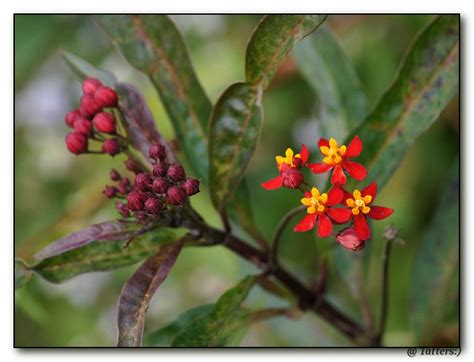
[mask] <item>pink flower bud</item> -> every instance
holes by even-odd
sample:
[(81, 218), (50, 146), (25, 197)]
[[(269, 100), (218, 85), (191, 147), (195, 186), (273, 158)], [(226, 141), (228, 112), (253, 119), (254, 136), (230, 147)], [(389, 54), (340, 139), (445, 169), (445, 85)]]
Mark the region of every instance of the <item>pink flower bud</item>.
[(166, 155), (166, 151), (164, 146), (162, 145), (156, 144), (152, 144), (149, 150), (149, 157), (154, 160), (158, 160), (162, 161), (165, 159)]
[(102, 84), (98, 79), (90, 77), (91, 78), (86, 78), (82, 83), (82, 89), (84, 94), (94, 94), (99, 87), (103, 85)]
[(101, 110), (101, 106), (97, 104), (93, 96), (89, 94), (86, 94), (81, 97), (80, 104), (80, 111), (83, 116), (87, 118), (89, 118), (93, 116)]
[(363, 249), (365, 245), (365, 241), (358, 238), (354, 230), (354, 228), (350, 227), (344, 229), (337, 234), (336, 237), (337, 242), (339, 242), (344, 248), (355, 251), (358, 251)]
[(144, 205), (144, 209), (148, 214), (157, 215), (160, 211), (161, 210), (163, 205), (162, 204), (159, 200), (154, 197), (151, 197), (146, 200)]
[(174, 164), (170, 166), (167, 171), (167, 176), (172, 180), (176, 182), (178, 182), (184, 180), (186, 176), (185, 173), (185, 172), (182, 166), (177, 164)]
[(102, 151), (112, 156), (114, 156), (119, 153), (120, 153), (120, 145), (117, 139), (105, 139), (102, 145)]
[(184, 203), (186, 199), (186, 193), (183, 189), (183, 188), (175, 186), (173, 186), (167, 189), (167, 202), (173, 205), (180, 205)]
[(142, 191), (146, 191), (150, 188), (151, 184), (152, 181), (150, 176), (144, 173), (139, 173), (141, 174), (136, 175), (135, 179), (134, 184), (136, 188)]
[(102, 86), (98, 88), (94, 94), (94, 98), (97, 103), (98, 104), (102, 107), (114, 107), (116, 106), (118, 102), (118, 98), (116, 92), (112, 89), (108, 87), (104, 86)]
[(199, 180), (188, 178), (182, 185), (182, 187), (185, 191), (188, 196), (191, 196), (198, 193), (200, 191), (199, 188), (200, 183)]
[(106, 112), (100, 112), (94, 116), (93, 121), (94, 126), (97, 130), (98, 131), (102, 133), (112, 134), (116, 132), (116, 121), (114, 115), (110, 113)]
[(74, 128), (74, 124), (77, 118), (80, 117), (81, 117), (81, 113), (79, 109), (77, 109), (67, 113), (65, 117), (65, 122), (68, 127), (73, 128)]
[(131, 215), (130, 214), (128, 207), (123, 203), (117, 202), (116, 204), (116, 208), (119, 213), (120, 213), (123, 218), (127, 218)]
[(156, 163), (153, 167), (153, 175), (157, 177), (164, 177), (167, 173), (167, 168), (164, 164), (158, 163)]
[(145, 171), (140, 165), (139, 163), (134, 160), (129, 158), (125, 162), (125, 166), (127, 169), (128, 170), (136, 174), (137, 174), (141, 173)]
[(88, 141), (87, 137), (82, 134), (74, 132), (73, 132), (66, 134), (66, 145), (69, 151), (72, 153), (76, 155), (87, 152), (88, 148)]
[(118, 189), (120, 194), (125, 195), (129, 192), (130, 192), (132, 188), (131, 185), (130, 181), (128, 178), (124, 178), (119, 182), (119, 186)]
[(75, 121), (74, 127), (74, 131), (77, 133), (84, 134), (82, 135), (89, 136), (92, 132), (92, 122), (87, 119), (83, 117), (77, 117)]
[(284, 187), (295, 189), (299, 188), (300, 184), (303, 182), (304, 178), (302, 173), (298, 170), (295, 168), (290, 167), (286, 168), (282, 168), (281, 176), (282, 178), (282, 183)]
[(103, 194), (108, 198), (110, 199), (115, 197), (118, 191), (119, 190), (115, 187), (111, 186), (106, 186), (104, 190), (103, 189)]
[(128, 194), (127, 198), (128, 206), (129, 210), (138, 211), (142, 211), (144, 208), (144, 204), (147, 198), (146, 195), (138, 191), (133, 191)]
[(152, 188), (153, 191), (158, 194), (166, 194), (169, 185), (165, 178), (159, 177), (153, 181)]
[(111, 180), (114, 181), (119, 181), (121, 180), (121, 176), (119, 172), (117, 170), (113, 169), (111, 170), (109, 175)]

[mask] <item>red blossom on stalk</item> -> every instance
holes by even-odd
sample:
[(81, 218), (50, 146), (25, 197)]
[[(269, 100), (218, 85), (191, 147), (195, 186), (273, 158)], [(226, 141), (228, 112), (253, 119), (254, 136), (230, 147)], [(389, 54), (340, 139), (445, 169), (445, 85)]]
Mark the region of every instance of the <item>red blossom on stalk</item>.
[(377, 191), (377, 184), (373, 182), (361, 191), (355, 189), (352, 194), (345, 190), (343, 190), (344, 196), (342, 200), (342, 204), (349, 207), (351, 212), (354, 223), (354, 230), (357, 237), (362, 240), (366, 240), (370, 239), (371, 231), (366, 218), (370, 218), (376, 220), (381, 220), (386, 218), (393, 214), (394, 209), (373, 205)]
[(359, 156), (363, 148), (362, 140), (356, 135), (347, 147), (344, 145), (338, 146), (337, 142), (333, 137), (329, 141), (321, 137), (317, 143), (321, 153), (325, 156), (322, 163), (315, 163), (307, 164), (307, 167), (311, 169), (312, 172), (318, 174), (327, 172), (333, 170), (331, 180), (331, 184), (336, 185), (344, 185), (346, 182), (346, 177), (345, 172), (356, 180), (363, 180), (367, 175), (367, 171), (365, 167), (358, 163), (348, 159)]

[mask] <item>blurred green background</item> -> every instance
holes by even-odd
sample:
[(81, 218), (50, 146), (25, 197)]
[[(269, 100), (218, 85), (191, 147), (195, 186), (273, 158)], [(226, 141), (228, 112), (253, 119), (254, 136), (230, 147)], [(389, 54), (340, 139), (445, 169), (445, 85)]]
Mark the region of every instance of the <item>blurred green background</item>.
[[(15, 254), (29, 261), (36, 251), (57, 238), (91, 224), (115, 218), (113, 203), (105, 200), (101, 193), (111, 167), (121, 168), (121, 158), (87, 156), (75, 157), (66, 151), (64, 140), (67, 129), (63, 121), (65, 113), (79, 104), (80, 85), (72, 76), (60, 57), (61, 48), (70, 51), (98, 66), (113, 71), (120, 80), (133, 83), (144, 93), (155, 116), (160, 131), (168, 138), (173, 138), (173, 131), (157, 95), (148, 80), (125, 62), (102, 31), (87, 16), (16, 15), (15, 23)], [(371, 257), (366, 281), (372, 307), (378, 312), (382, 229), (390, 223), (396, 224), (406, 245), (396, 245), (393, 251), (390, 276), (390, 305), (387, 332), (384, 338), (385, 345), (410, 345), (415, 343), (408, 316), (410, 280), (415, 252), (421, 240), (422, 232), (433, 216), (451, 164), (456, 161), (459, 150), (459, 105), (456, 97), (437, 121), (411, 148), (396, 173), (377, 198), (378, 204), (397, 209), (391, 218), (374, 224), (374, 237), (365, 250)], [(16, 292), (15, 325), (15, 346), (114, 346), (116, 338), (116, 302), (123, 284), (137, 266), (111, 272), (83, 275), (60, 285), (49, 284), (37, 278)], [(268, 193), (258, 185), (275, 174), (274, 155), (283, 153), (287, 146), (297, 149), (303, 141), (315, 152), (317, 132), (316, 120), (317, 100), (290, 56), (281, 66), (264, 98), (265, 119), (262, 136), (248, 174), (257, 223), (268, 238), (283, 214), (298, 203), (290, 189)], [(401, 61), (416, 34), (433, 17), (426, 15), (354, 16), (330, 16), (326, 24), (338, 36), (347, 55), (353, 61), (368, 98), (370, 109), (392, 82)], [(161, 287), (148, 312), (146, 330), (153, 330), (172, 321), (184, 310), (201, 304), (214, 302), (221, 294), (254, 269), (222, 247), (185, 249), (165, 284)], [(247, 41), (260, 16), (180, 15), (172, 16), (185, 37), (197, 74), (213, 103), (230, 83), (244, 78), (244, 52)], [(241, 346), (313, 346), (350, 345), (350, 342), (314, 315), (306, 314), (296, 321), (280, 318), (251, 326), (242, 342)], [(312, 234), (296, 235), (291, 231), (296, 219), (284, 234), (281, 250), (285, 264), (309, 284), (317, 279), (318, 244)], [(360, 317), (356, 304), (336, 275), (332, 275), (330, 297), (356, 317)], [(207, 190), (203, 190), (192, 202), (213, 225), (219, 226), (219, 220), (210, 203)], [(282, 304), (255, 288), (246, 304), (256, 307)], [(445, 344), (458, 344), (458, 321), (447, 324), (438, 338)]]

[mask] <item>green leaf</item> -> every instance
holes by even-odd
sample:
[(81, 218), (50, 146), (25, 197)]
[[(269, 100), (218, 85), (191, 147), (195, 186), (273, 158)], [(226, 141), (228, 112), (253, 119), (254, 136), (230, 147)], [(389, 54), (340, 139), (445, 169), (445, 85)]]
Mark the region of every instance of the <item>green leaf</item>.
[(176, 240), (178, 236), (176, 231), (168, 228), (161, 227), (135, 238), (126, 249), (123, 248), (124, 242), (128, 239), (103, 241), (91, 241), (85, 245), (42, 260), (31, 268), (34, 272), (38, 274), (49, 282), (58, 283), (65, 281), (83, 273), (112, 270), (133, 264), (153, 254), (159, 249), (162, 244)]
[(361, 122), (367, 116), (367, 100), (362, 88), (360, 81), (352, 64), (345, 54), (338, 40), (329, 29), (322, 27), (317, 32), (298, 44), (294, 51), (294, 56), (303, 74), (317, 96), (319, 105), (318, 122), (322, 136), (328, 138), (333, 137), (338, 140), (344, 140)]
[(118, 308), (118, 347), (134, 347), (141, 346), (143, 333), (145, 314), (152, 298), (171, 270), (182, 249), (185, 240), (183, 237), (179, 241), (165, 245), (155, 254), (146, 260), (127, 282), (123, 288), (119, 299)]
[(99, 69), (94, 66), (81, 58), (71, 53), (66, 51), (62, 51), (62, 56), (69, 67), (73, 73), (77, 76), (79, 80), (83, 80), (88, 77), (98, 78), (102, 83), (110, 87), (114, 87), (117, 80), (113, 74), (107, 70)]
[(457, 92), (459, 79), (459, 15), (443, 15), (438, 17), (421, 32), (408, 54), (399, 71), (397, 78), (390, 88), (383, 96), (374, 110), (365, 122), (355, 130), (354, 134), (358, 134), (364, 145), (364, 149), (361, 155), (356, 160), (368, 168), (369, 175), (363, 183), (367, 184), (376, 180), (380, 190), (394, 173), (409, 148), (420, 134), (430, 127)]
[(456, 164), (452, 167), (451, 172), (439, 205), (435, 214), (423, 237), (421, 244), (416, 254), (411, 283), (410, 318), (420, 344), (428, 345), (432, 343), (432, 338), (443, 328), (447, 315), (455, 309), (458, 321), (459, 317), (458, 303), (459, 299), (459, 254), (460, 232), (460, 213), (459, 160), (456, 160)]
[(98, 15), (99, 22), (132, 66), (148, 75), (158, 92), (162, 102), (173, 124), (177, 137), (186, 156), (197, 175), (207, 181), (208, 171), (207, 142), (206, 134), (208, 121), (212, 107), (211, 103), (201, 86), (195, 74), (184, 42), (174, 23), (166, 15)]
[(302, 39), (317, 29), (324, 21), (328, 15), (268, 15), (263, 17), (251, 36), (246, 50), (245, 65), (245, 69), (246, 81), (263, 89), (267, 87), (281, 62), (292, 48), (296, 42)]
[(236, 286), (230, 289), (221, 296), (217, 302), (214, 309), (210, 314), (194, 320), (185, 330), (174, 339), (171, 347), (214, 347), (223, 345), (228, 336), (225, 332), (226, 327), (230, 325), (235, 317), (239, 315), (240, 311), (240, 306), (247, 296), (256, 281), (256, 277), (250, 276), (244, 279)]
[(255, 88), (245, 83), (234, 83), (221, 96), (214, 108), (211, 118), (209, 130), (209, 156), (210, 160), (209, 179), (209, 185), (212, 200), (217, 210), (222, 212), (227, 200), (237, 188), (242, 180), (247, 166), (255, 150), (261, 127), (262, 111), (259, 97)]
[(185, 330), (194, 320), (210, 314), (214, 310), (215, 304), (205, 304), (189, 310), (179, 315), (175, 321), (165, 327), (148, 334), (144, 338), (144, 345), (146, 346), (161, 347), (170, 346), (174, 338)]
[(15, 289), (21, 288), (22, 287), (30, 280), (32, 273), (31, 269), (29, 268), (23, 260), (19, 258), (15, 258)]

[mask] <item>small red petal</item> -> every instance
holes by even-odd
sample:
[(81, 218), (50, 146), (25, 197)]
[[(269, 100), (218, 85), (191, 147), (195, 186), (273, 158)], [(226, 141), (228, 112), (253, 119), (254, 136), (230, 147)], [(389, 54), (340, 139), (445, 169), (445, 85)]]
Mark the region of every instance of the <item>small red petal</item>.
[(371, 231), (365, 216), (364, 216), (360, 214), (354, 217), (354, 229), (356, 234), (359, 239), (364, 240), (368, 240), (370, 237)]
[(328, 140), (324, 138), (320, 138), (318, 142), (318, 147), (319, 149), (323, 146), (329, 147), (329, 142)]
[(305, 144), (302, 144), (302, 147), (300, 153), (301, 159), (303, 164), (305, 164), (307, 161), (309, 157), (309, 151)]
[(324, 163), (313, 163), (311, 164), (307, 164), (307, 167), (311, 169), (312, 172), (317, 174), (322, 173), (324, 173), (330, 170), (332, 166)]
[(357, 180), (363, 180), (367, 175), (367, 171), (365, 167), (360, 164), (356, 162), (346, 160), (343, 162), (343, 166), (350, 176)]
[(340, 208), (328, 208), (327, 211), (326, 211), (330, 218), (337, 223), (341, 223), (339, 224), (345, 223), (351, 219), (352, 213), (350, 209)]
[(310, 230), (314, 227), (316, 220), (316, 214), (307, 214), (294, 228), (295, 233), (296, 232), (305, 232)]
[(282, 187), (282, 177), (280, 176), (275, 177), (275, 178), (261, 184), (261, 186), (267, 190), (273, 190)]
[(368, 195), (372, 196), (371, 204), (373, 202), (376, 196), (377, 192), (377, 186), (376, 182), (373, 182), (370, 184), (361, 191), (361, 195), (364, 196)]
[(344, 185), (346, 182), (346, 177), (343, 171), (343, 168), (339, 165), (335, 165), (334, 168), (331, 179), (331, 184), (336, 185)]
[(348, 199), (353, 199), (353, 195), (349, 192), (343, 188), (341, 188), (343, 192), (343, 197), (341, 203), (342, 205), (347, 206), (346, 201)]
[(371, 218), (377, 220), (381, 220), (386, 218), (393, 214), (394, 210), (394, 209), (378, 206), (370, 206), (371, 210), (370, 211), (367, 215)]
[(331, 206), (340, 203), (344, 195), (342, 189), (339, 187), (338, 186), (334, 186), (328, 193), (328, 199), (326, 205)]
[(332, 231), (332, 223), (330, 219), (325, 215), (324, 214), (320, 214), (317, 219), (317, 233), (320, 238), (323, 238), (328, 236), (331, 235)]
[(346, 152), (345, 157), (350, 158), (359, 156), (363, 148), (363, 146), (362, 142), (358, 136), (356, 135), (348, 146)]

